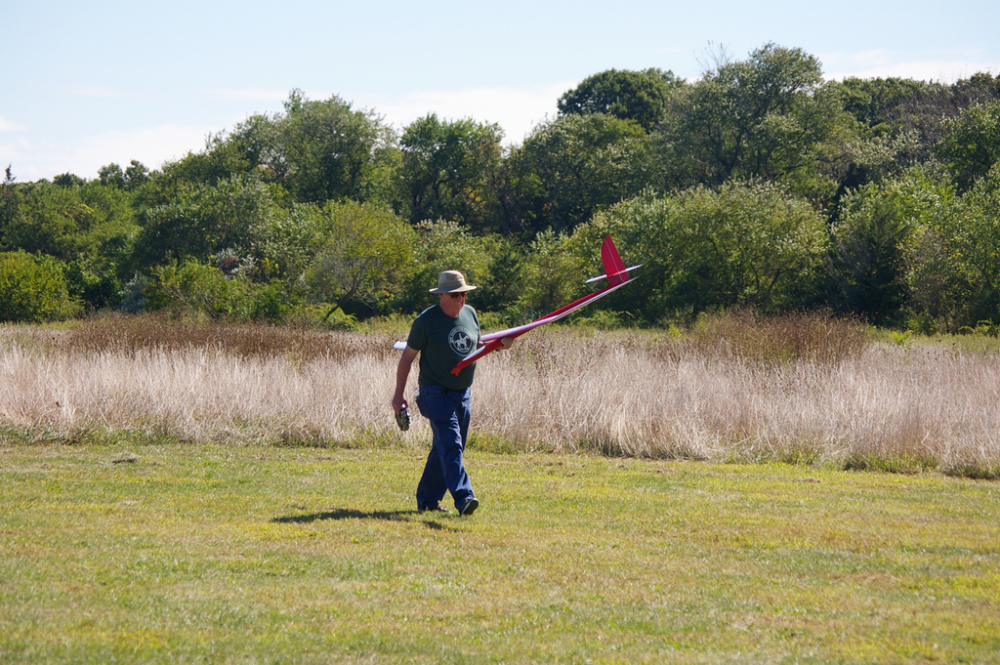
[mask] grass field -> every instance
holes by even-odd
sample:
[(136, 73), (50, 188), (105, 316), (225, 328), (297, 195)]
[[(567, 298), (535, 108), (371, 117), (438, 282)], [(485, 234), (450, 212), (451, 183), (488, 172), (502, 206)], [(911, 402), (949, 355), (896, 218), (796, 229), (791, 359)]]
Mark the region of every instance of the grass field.
[(471, 452), (467, 463), (483, 505), (472, 518), (418, 514), (412, 496), (425, 453), (421, 445), (400, 439), (380, 447), (354, 450), (201, 443), (50, 445), (0, 444), (0, 663), (638, 663), (996, 663), (1000, 658), (1000, 487), (994, 482), (926, 473), (908, 475), (845, 471), (828, 466), (722, 464), (564, 454)]

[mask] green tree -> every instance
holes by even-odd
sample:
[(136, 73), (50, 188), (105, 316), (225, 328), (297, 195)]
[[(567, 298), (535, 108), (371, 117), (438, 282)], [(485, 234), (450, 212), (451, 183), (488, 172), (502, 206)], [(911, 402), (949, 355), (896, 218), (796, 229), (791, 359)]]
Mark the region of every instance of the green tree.
[(642, 313), (649, 320), (658, 320), (667, 315), (692, 315), (706, 310), (748, 305), (768, 312), (807, 305), (814, 301), (827, 245), (824, 219), (807, 203), (790, 196), (774, 184), (730, 182), (713, 191), (700, 186), (665, 198), (650, 192), (598, 214), (591, 222), (579, 228), (571, 240), (576, 252), (590, 252), (585, 264), (600, 265), (595, 255), (604, 236), (613, 235), (627, 263), (645, 263), (633, 292), (616, 299), (618, 306)]
[(149, 170), (140, 162), (136, 160), (131, 160), (129, 165), (125, 170), (124, 177), (125, 175), (126, 185), (129, 190), (134, 190), (149, 181)]
[(173, 262), (152, 268), (153, 279), (146, 282), (143, 289), (147, 307), (154, 310), (164, 310), (176, 315), (188, 313), (205, 315), (216, 320), (251, 321), (266, 321), (277, 324), (284, 323), (288, 315), (300, 302), (298, 293), (277, 279), (264, 283), (255, 283), (241, 275), (228, 275), (216, 266), (208, 265), (191, 258), (179, 263)]
[(86, 180), (71, 173), (65, 173), (56, 176), (52, 179), (52, 183), (58, 186), (65, 187), (79, 187), (86, 184)]
[(126, 185), (125, 176), (120, 166), (116, 163), (111, 163), (100, 168), (98, 172), (98, 176), (99, 180), (102, 185), (124, 189)]
[(141, 270), (154, 265), (191, 258), (206, 262), (215, 254), (228, 249), (241, 256), (252, 255), (254, 244), (275, 208), (269, 187), (255, 176), (238, 176), (219, 182), (217, 187), (200, 184), (185, 184), (171, 202), (148, 209), (140, 219), (141, 228), (136, 241), (136, 269)]
[(303, 276), (306, 269), (326, 242), (327, 216), (324, 211), (324, 204), (308, 203), (304, 204), (294, 203), (289, 210), (278, 209), (269, 215), (259, 234), (255, 256), (258, 260), (272, 262), (275, 274), (289, 280), (298, 280)]
[(983, 72), (978, 72), (967, 79), (961, 79), (949, 86), (955, 106), (963, 109), (975, 104), (987, 104), (991, 102), (1000, 100), (1000, 73), (996, 76)]
[(643, 268), (632, 276), (641, 277), (634, 284), (617, 292), (613, 298), (604, 299), (592, 306), (631, 314), (655, 322), (665, 314), (668, 297), (667, 292), (675, 266), (672, 257), (674, 250), (673, 224), (675, 224), (677, 200), (676, 196), (664, 196), (649, 188), (636, 196), (595, 214), (590, 221), (577, 227), (570, 239), (569, 248), (583, 268), (577, 280), (604, 273), (599, 247), (607, 236), (611, 236), (627, 266), (642, 264)]
[(824, 171), (829, 152), (849, 123), (841, 107), (835, 85), (824, 84), (819, 60), (801, 51), (769, 44), (751, 53), (748, 60), (724, 63), (704, 74), (703, 78), (672, 97), (667, 116), (657, 142), (668, 186), (684, 187), (698, 183), (716, 187), (734, 178), (778, 180), (797, 193), (812, 198), (831, 196), (836, 187), (836, 178)]
[(842, 198), (849, 192), (869, 183), (880, 184), (903, 173), (906, 169), (922, 161), (921, 155), (926, 152), (920, 141), (919, 134), (914, 130), (903, 130), (893, 135), (864, 132), (845, 143), (840, 159), (843, 166), (837, 190), (831, 208), (831, 218), (835, 217)]
[(0, 242), (4, 248), (12, 250), (21, 249), (54, 257), (66, 265), (65, 277), (72, 297), (95, 309), (116, 304), (122, 280), (128, 276), (134, 238), (137, 231), (132, 195), (127, 191), (93, 182), (64, 185), (40, 181), (21, 186), (18, 193), (18, 206), (15, 214), (0, 231)]
[[(251, 163), (239, 149), (239, 145), (222, 132), (207, 136), (205, 147), (201, 152), (190, 152), (181, 159), (164, 164), (161, 170), (147, 175), (148, 186), (138, 189), (139, 196), (137, 205), (146, 209), (168, 204), (191, 188), (200, 186), (214, 187), (225, 181), (241, 177), (254, 176), (266, 181), (267, 171), (257, 163)], [(125, 174), (117, 174), (112, 172), (110, 177), (117, 182), (124, 182)]]
[(17, 179), (13, 176), (11, 165), (8, 165), (5, 170), (4, 178), (0, 185), (0, 241), (9, 223), (15, 218), (18, 205), (18, 196), (13, 182)]
[(987, 104), (975, 104), (962, 111), (956, 118), (944, 120), (944, 136), (938, 147), (938, 154), (945, 165), (956, 181), (959, 191), (965, 191), (971, 188), (976, 181), (986, 175), (1000, 159), (1000, 102), (992, 102)]
[(235, 280), (228, 279), (224, 273), (216, 267), (204, 264), (195, 259), (188, 259), (181, 263), (173, 262), (152, 268), (153, 280), (145, 287), (145, 295), (149, 308), (155, 310), (167, 310), (176, 315), (185, 312), (200, 312), (216, 319), (231, 316), (233, 312), (233, 302), (240, 299), (238, 292), (244, 285)]
[(971, 189), (963, 195), (944, 201), (929, 214), (911, 260), (910, 281), (917, 320), (930, 330), (941, 327), (954, 333), (962, 327), (974, 328), (984, 323), (997, 327), (1000, 322), (1000, 165), (994, 165), (987, 175), (977, 180)]
[(580, 278), (583, 273), (580, 257), (572, 251), (569, 235), (555, 233), (550, 228), (537, 235), (529, 245), (524, 264), (524, 286), (517, 303), (518, 307), (532, 318), (550, 312), (580, 297), (585, 291), (584, 280)]
[(910, 272), (913, 268), (913, 254), (922, 242), (924, 251), (930, 251), (930, 237), (924, 237), (924, 233), (935, 216), (941, 214), (952, 196), (951, 187), (929, 169), (914, 167), (902, 176), (880, 185), (871, 183), (848, 195), (843, 200), (839, 217), (831, 228), (833, 243), (829, 268), (829, 283), (828, 302), (836, 308), (862, 316), (873, 323), (884, 324), (900, 323), (905, 315), (911, 298)]
[(895, 77), (866, 79), (851, 77), (845, 79), (839, 86), (843, 109), (877, 136), (892, 136), (902, 131), (917, 130), (923, 142), (933, 125), (937, 124), (949, 102), (949, 88), (941, 83), (919, 81)]
[(520, 247), (515, 241), (503, 238), (499, 238), (491, 252), (488, 274), (482, 280), (481, 291), (477, 293), (475, 299), (477, 307), (485, 311), (510, 313), (515, 307), (526, 286), (525, 258)]
[(611, 69), (588, 77), (575, 88), (565, 93), (557, 102), (560, 115), (601, 113), (636, 122), (647, 131), (651, 131), (664, 119), (667, 101), (673, 90), (683, 86), (683, 81), (669, 71), (652, 68), (642, 71), (620, 70)]
[(489, 283), (491, 262), (497, 247), (497, 239), (491, 236), (479, 236), (452, 220), (422, 221), (416, 228), (418, 236), (415, 247), (415, 258), (413, 269), (407, 277), (405, 286), (393, 304), (405, 311), (418, 310), (433, 304), (437, 298), (428, 291), (436, 286), (440, 273), (449, 270), (460, 270), (468, 282), (480, 286)]
[(510, 157), (515, 204), (522, 229), (530, 237), (549, 227), (556, 233), (569, 231), (589, 219), (596, 210), (612, 205), (641, 191), (652, 177), (649, 147), (645, 131), (634, 121), (621, 119), (605, 114), (573, 114), (541, 124)]
[(415, 224), (428, 219), (448, 219), (461, 222), (474, 229), (483, 230), (494, 225), (497, 203), (492, 183), (503, 156), (502, 144), (503, 132), (498, 125), (478, 123), (470, 119), (448, 122), (439, 120), (436, 114), (430, 114), (408, 125), (401, 136), (402, 161), (400, 174), (406, 194), (410, 221)]
[(346, 202), (328, 202), (320, 209), (314, 238), (321, 239), (303, 276), (312, 300), (331, 304), (352, 313), (376, 313), (399, 291), (404, 280), (412, 270), (418, 235), (406, 222), (387, 207), (368, 203)]
[(336, 96), (324, 101), (312, 101), (305, 99), (300, 91), (294, 90), (284, 104), (285, 114), (276, 121), (275, 145), (268, 154), (269, 159), (264, 164), (279, 182), (300, 202), (352, 199), (363, 200), (369, 198), (371, 187), (378, 178), (378, 168), (382, 162), (382, 153), (393, 141), (391, 131), (376, 113), (365, 110), (354, 110), (351, 104)]
[(19, 186), (17, 212), (3, 230), (3, 247), (9, 249), (22, 249), (31, 253), (39, 252), (53, 256), (62, 261), (68, 261), (77, 257), (88, 246), (87, 234), (100, 220), (100, 211), (89, 205), (81, 198), (80, 188), (59, 186), (43, 181)]
[(399, 159), (394, 132), (374, 111), (354, 109), (350, 103), (336, 96), (324, 101), (307, 100), (300, 90), (293, 90), (284, 104), (284, 113), (252, 115), (229, 131), (208, 136), (204, 150), (165, 165), (161, 173), (151, 175), (152, 186), (143, 199), (149, 208), (169, 204), (186, 187), (193, 185), (215, 186), (224, 181), (251, 175), (267, 183), (278, 184), (294, 202), (317, 202), (348, 199), (387, 202), (394, 196), (394, 175)]
[(130, 165), (123, 171), (118, 164), (112, 163), (100, 168), (98, 172), (98, 178), (101, 184), (131, 191), (141, 186), (149, 180), (149, 171), (142, 163), (131, 159)]

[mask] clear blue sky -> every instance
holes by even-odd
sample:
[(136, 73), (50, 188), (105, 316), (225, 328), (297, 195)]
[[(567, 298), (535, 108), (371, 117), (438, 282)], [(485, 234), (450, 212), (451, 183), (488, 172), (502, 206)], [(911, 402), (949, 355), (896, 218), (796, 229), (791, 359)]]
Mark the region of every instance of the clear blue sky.
[(555, 114), (557, 97), (588, 76), (608, 69), (663, 68), (688, 79), (698, 77), (721, 47), (734, 60), (769, 42), (802, 49), (822, 60), (826, 78), (896, 76), (950, 82), (982, 70), (1000, 75), (1000, 1), (982, 0), (956, 2), (853, 0), (819, 3), (767, 0), (758, 2), (582, 1), (509, 0), (505, 2), (288, 0), (284, 2), (187, 0), (167, 2), (0, 0), (0, 169), (10, 164), (19, 182), (70, 172), (92, 179), (101, 165), (139, 160), (151, 169), (203, 147), (207, 134), (224, 131), (251, 114), (280, 112), (290, 90), (297, 87), (313, 100), (336, 94), (362, 108), (374, 109), (399, 128), (430, 111), (449, 119), (469, 117), (502, 125), (510, 142), (520, 142), (540, 120)]

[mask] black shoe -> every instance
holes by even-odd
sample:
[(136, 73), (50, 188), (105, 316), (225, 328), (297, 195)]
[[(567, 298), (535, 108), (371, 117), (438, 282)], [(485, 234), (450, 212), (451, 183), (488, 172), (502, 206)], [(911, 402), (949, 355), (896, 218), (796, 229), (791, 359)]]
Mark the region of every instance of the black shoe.
[(473, 497), (471, 497), (464, 502), (459, 509), (459, 514), (462, 516), (471, 516), (479, 506), (478, 500)]
[(451, 512), (447, 509), (439, 504), (436, 504), (432, 506), (419, 507), (418, 510), (420, 512), (429, 512), (446, 513)]

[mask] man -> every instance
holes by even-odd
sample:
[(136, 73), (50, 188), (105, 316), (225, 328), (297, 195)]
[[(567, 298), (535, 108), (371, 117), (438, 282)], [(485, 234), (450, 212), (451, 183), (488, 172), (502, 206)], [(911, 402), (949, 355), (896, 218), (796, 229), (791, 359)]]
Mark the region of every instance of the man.
[[(476, 311), (466, 303), (467, 293), (478, 287), (466, 284), (464, 276), (459, 271), (446, 271), (439, 276), (438, 287), (429, 291), (439, 295), (439, 302), (421, 313), (414, 322), (397, 368), (396, 385), (392, 403), (395, 414), (408, 405), (403, 395), (414, 358), (420, 353), (417, 405), (422, 415), (429, 420), (434, 439), (416, 494), (418, 511), (449, 512), (439, 503), (449, 491), (460, 516), (471, 516), (479, 505), (464, 466), (463, 457), (471, 419), (470, 406), (470, 388), (474, 378), (475, 362), (464, 368), (457, 376), (450, 373), (452, 368), (480, 346), (480, 328)], [(514, 341), (509, 339), (503, 342), (504, 349)]]

